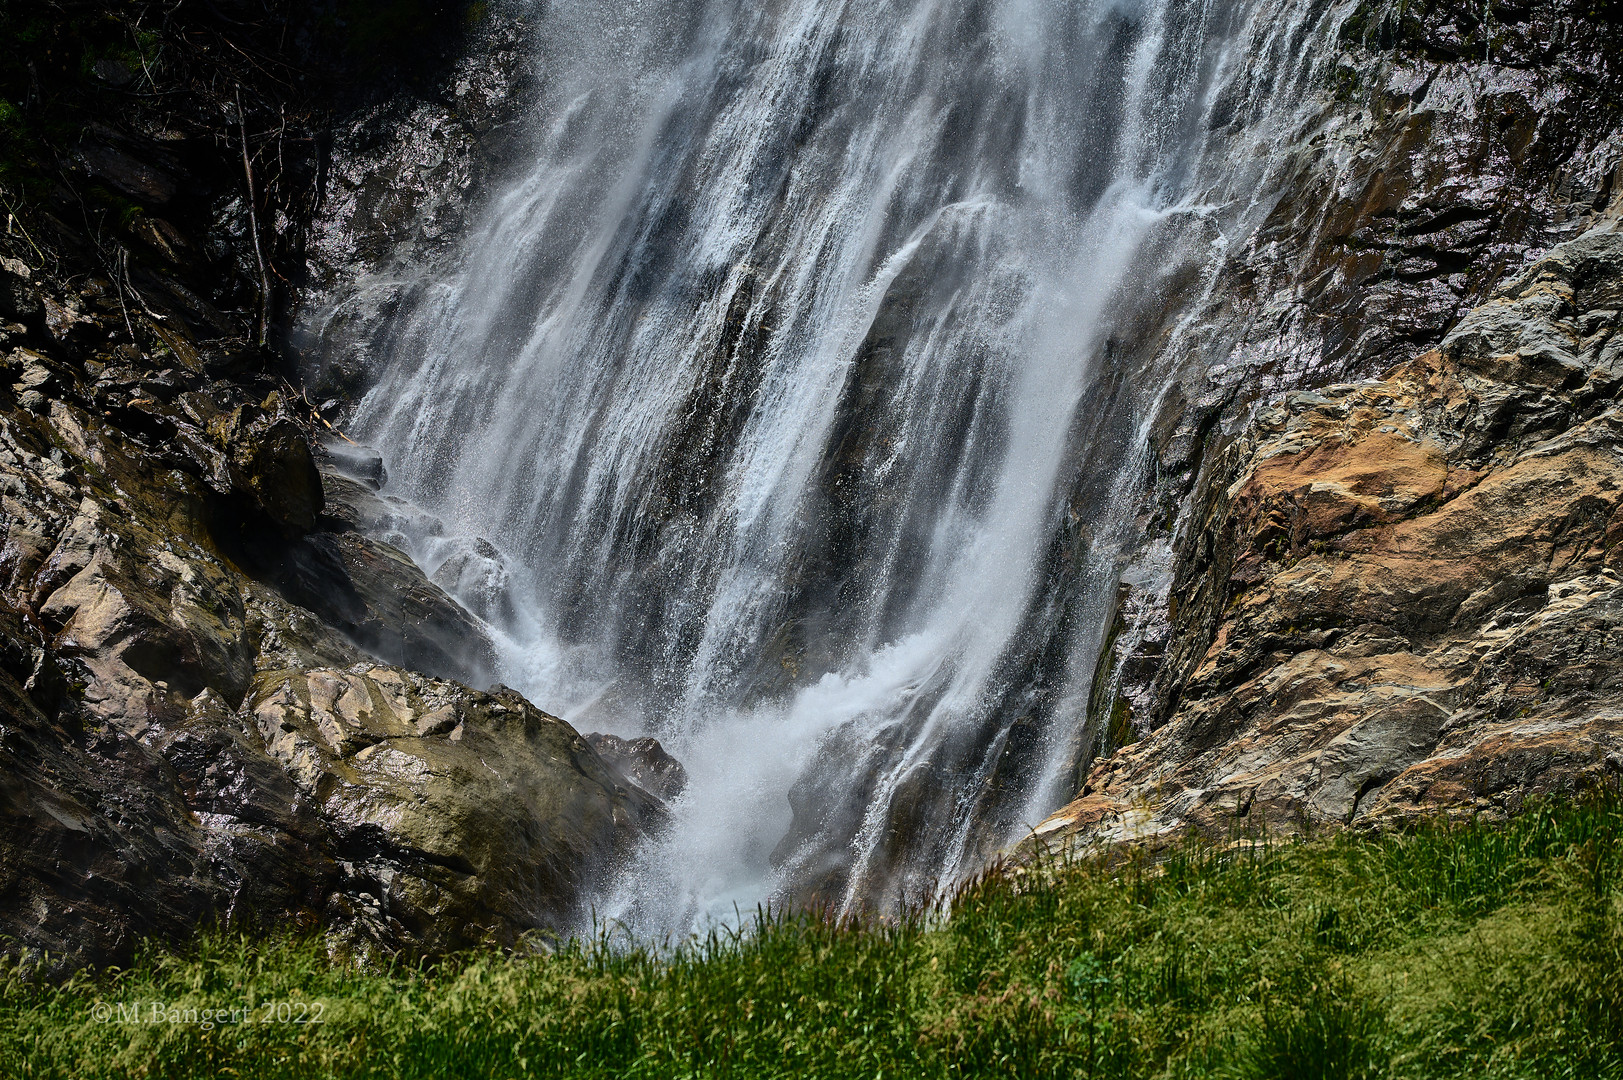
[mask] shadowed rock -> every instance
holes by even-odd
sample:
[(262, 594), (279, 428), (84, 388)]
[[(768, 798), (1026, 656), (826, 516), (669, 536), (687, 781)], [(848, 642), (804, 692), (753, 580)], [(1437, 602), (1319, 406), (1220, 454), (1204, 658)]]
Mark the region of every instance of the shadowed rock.
[(635, 785), (658, 796), (662, 800), (669, 801), (680, 795), (687, 785), (687, 773), (681, 763), (667, 752), (656, 739), (647, 737), (626, 740), (610, 734), (590, 733), (584, 737), (606, 763)]

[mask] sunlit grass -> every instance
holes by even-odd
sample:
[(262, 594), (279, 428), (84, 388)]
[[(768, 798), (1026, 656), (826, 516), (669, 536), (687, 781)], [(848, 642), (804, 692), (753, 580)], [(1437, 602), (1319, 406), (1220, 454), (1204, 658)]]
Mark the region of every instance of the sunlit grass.
[[(1386, 837), (1343, 835), (1305, 842), (1188, 848), (1169, 858), (996, 873), (964, 890), (949, 918), (916, 918), (889, 925), (834, 925), (811, 918), (766, 918), (742, 936), (718, 932), (670, 952), (575, 945), (553, 956), (462, 955), (432, 967), (366, 971), (329, 959), (320, 942), (206, 936), (179, 953), (150, 948), (128, 971), (83, 974), (54, 987), (15, 967), (0, 974), (0, 1076), (675, 1077), (1206, 1077), (1341, 1080), (1364, 1077), (1623, 1078), (1623, 811), (1613, 799), (1534, 809), (1504, 826), (1440, 824)], [(248, 1008), (252, 1021), (203, 1027), (201, 1010)], [(321, 1024), (292, 1023), (299, 1006), (320, 1010)], [(136, 1005), (136, 1023), (98, 1011)], [(162, 1002), (165, 1019), (152, 1023), (151, 1002)], [(195, 1008), (197, 1022), (167, 1019)]]

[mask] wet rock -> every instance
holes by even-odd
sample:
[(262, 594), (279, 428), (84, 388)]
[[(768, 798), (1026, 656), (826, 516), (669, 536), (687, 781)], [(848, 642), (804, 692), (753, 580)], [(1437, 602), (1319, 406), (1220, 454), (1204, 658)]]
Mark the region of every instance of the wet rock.
[(50, 334), (60, 344), (71, 349), (79, 349), (94, 343), (102, 336), (101, 329), (95, 320), (86, 316), (78, 299), (71, 296), (64, 297), (62, 303), (52, 296), (45, 296), (42, 301), (45, 324)]
[(489, 685), (496, 673), (494, 647), (484, 627), (428, 578), (410, 558), (396, 548), (352, 532), (337, 534), (319, 533), (286, 550), (275, 580), (288, 598), (310, 610), (368, 652), (403, 665), (478, 686)]
[(403, 95), (352, 116), (335, 135), (323, 206), (312, 228), (310, 257), (318, 291), (339, 277), (397, 260), (419, 259), (440, 249), (466, 218), (477, 184), (515, 143), (516, 133), (505, 131), (516, 120), (531, 85), (523, 50), (531, 31), (520, 9), (499, 3), (483, 11), (484, 26), (433, 97)]
[(533, 31), (524, 5), (497, 3), (481, 7), (481, 29), (431, 95), (403, 94), (349, 116), (333, 136), (320, 202), (310, 226), (305, 255), (310, 282), (297, 299), (295, 339), (312, 389), (320, 399), (353, 400), (388, 347), (386, 319), (402, 298), (401, 267), (417, 267), (445, 256), (476, 208), (488, 180), (526, 147), (521, 119), (535, 89), (528, 57)]
[[(792, 814), (790, 827), (771, 854), (771, 863), (785, 881), (795, 883), (792, 893), (779, 899), (795, 908), (838, 909), (845, 901), (858, 853), (848, 840), (859, 832), (866, 809), (879, 796), (885, 761), (893, 760), (904, 734), (896, 726), (876, 734), (861, 730), (858, 724), (848, 724), (828, 734), (811, 764), (792, 785), (787, 796)], [(862, 787), (855, 798), (827, 799), (826, 790), (854, 775)], [(887, 854), (894, 855), (895, 843), (891, 843)], [(916, 788), (920, 773), (914, 772), (913, 781)], [(851, 769), (848, 762), (860, 763)]]
[(345, 528), (371, 535), (388, 536), (410, 515), (410, 508), (394, 497), (380, 494), (371, 484), (351, 476), (331, 463), (320, 468), (324, 490), (325, 514)]
[[(1327, 82), (1306, 100), (1295, 131), (1272, 133), (1285, 172), (1256, 234), (1227, 258), (1205, 295), (1191, 295), (1170, 355), (1152, 334), (1146, 348), (1179, 360), (1179, 394), (1195, 405), (1191, 435), (1215, 419), (1232, 436), (1258, 402), (1285, 392), (1383, 373), (1440, 341), (1463, 317), (1545, 250), (1580, 235), (1618, 194), (1620, 115), (1614, 103), (1623, 30), (1614, 21), (1594, 18), (1587, 5), (1559, 1), (1526, 8), (1487, 31), (1467, 0), (1426, 0), (1399, 10), (1379, 3), (1360, 4), (1346, 14)], [(1184, 440), (1159, 436), (1163, 468), (1192, 478), (1202, 459)], [(1438, 46), (1438, 27), (1477, 26), (1460, 54)]]
[(451, 541), (451, 551), (434, 571), (433, 581), (456, 598), (472, 612), (493, 625), (511, 626), (518, 617), (518, 609), (511, 577), (503, 554), (486, 539), (476, 538)]
[(181, 800), (165, 790), (162, 759), (117, 733), (88, 740), (47, 722), (20, 701), (9, 679), (0, 679), (0, 812), (4, 826), (0, 834), (0, 930), (18, 948), (49, 952), (57, 964), (126, 960), (139, 938), (149, 933), (177, 934), (230, 905), (230, 891), (215, 879), (198, 846), (187, 842), (196, 832)]
[[(99, 727), (78, 709), (75, 685), (95, 680), (62, 655), (14, 607), (0, 602), (0, 627), (7, 645), (0, 657), (0, 884), (0, 931), (17, 947), (51, 952), (54, 965), (126, 960), (141, 938), (150, 933), (182, 934), (201, 922), (227, 915), (247, 919), (262, 896), (274, 896), (289, 915), (316, 896), (320, 857), (299, 846), (274, 865), (240, 848), (231, 851), (209, 843), (207, 833), (217, 822), (197, 816), (160, 752), (116, 727)], [(315, 857), (317, 874), (302, 872)]]
[(658, 741), (650, 737), (626, 739), (611, 734), (589, 733), (583, 736), (606, 763), (636, 786), (668, 802), (680, 795), (687, 785), (687, 773), (681, 763), (667, 752)]
[(322, 441), (322, 452), (340, 474), (360, 482), (376, 492), (387, 482), (387, 473), (382, 454), (370, 447), (365, 447), (343, 438), (337, 437)]
[(374, 537), (392, 537), (405, 544), (402, 528), (425, 526), (420, 513), (393, 496), (380, 495), (370, 485), (350, 478), (329, 462), (319, 470), (325, 493), (327, 532), (318, 533), (301, 542), (275, 551), (272, 573), (286, 595), (312, 611), (370, 653), (395, 663), (476, 686), (488, 685), (497, 675), (495, 646), (482, 619), (511, 614), (512, 597), (505, 592), (485, 606), (473, 602), (438, 570), (432, 580), (399, 547)]

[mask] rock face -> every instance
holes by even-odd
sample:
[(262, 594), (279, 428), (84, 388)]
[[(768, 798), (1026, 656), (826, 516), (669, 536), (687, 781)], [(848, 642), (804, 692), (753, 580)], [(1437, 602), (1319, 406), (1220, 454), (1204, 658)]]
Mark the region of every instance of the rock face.
[(433, 86), (355, 110), (334, 125), (321, 204), (313, 209), (304, 256), (307, 279), (289, 321), (303, 328), (296, 339), (315, 399), (337, 415), (367, 380), (376, 361), (364, 346), (398, 306), (415, 275), (404, 270), (448, 256), (503, 162), (522, 152), (527, 129), (519, 122), (534, 85), (528, 4), (498, 0), (479, 6), (479, 33), (468, 36), (455, 63)]
[[(1615, 308), (1584, 283), (1600, 262), (1572, 271), (1573, 306), (1543, 314), (1557, 330), (1539, 329), (1527, 271), (1548, 253), (1619, 216), (1623, 171), (1623, 24), (1594, 5), (1561, 0), (1530, 7), (1422, 0), (1407, 4), (1361, 3), (1329, 15), (1341, 20), (1331, 81), (1302, 104), (1297, 130), (1280, 133), (1287, 165), (1258, 232), (1193, 293), (1171, 304), (1177, 324), (1151, 319), (1123, 348), (1130, 361), (1178, 373), (1147, 425), (1152, 451), (1139, 518), (1144, 541), (1125, 561), (1116, 613), (1078, 739), (1073, 804), (1039, 827), (1044, 834), (1096, 839), (1202, 828), (1248, 828), (1264, 774), (1280, 776), (1277, 826), (1390, 818), (1395, 778), (1474, 725), (1459, 658), (1499, 646), (1485, 611), (1507, 620), (1529, 618), (1564, 580), (1598, 573), (1599, 562), (1539, 564), (1557, 542), (1491, 533), (1505, 522), (1456, 516), (1477, 508), (1470, 471), (1505, 470), (1530, 431), (1564, 429), (1595, 418), (1604, 389), (1551, 380), (1535, 347), (1480, 344), (1492, 318), (1566, 342), (1563, 364), (1612, 364), (1584, 350)], [(1515, 488), (1532, 513), (1581, 518), (1602, 491), (1563, 484)], [(1582, 770), (1528, 765), (1505, 775), (1489, 802), (1508, 809), (1539, 786), (1580, 782)], [(1461, 366), (1472, 348), (1524, 358), (1511, 366)], [(1473, 804), (1479, 796), (1440, 788), (1413, 807)], [(1480, 581), (1454, 597), (1473, 574), (1506, 574), (1510, 599)], [(1444, 395), (1472, 402), (1474, 420), (1442, 412)], [(1323, 661), (1317, 650), (1337, 656), (1317, 677), (1281, 664)], [(1371, 686), (1392, 698), (1376, 715)]]
[(1613, 213), (1581, 237), (1553, 248), (1462, 319), (1442, 342), (1379, 379), (1290, 394), (1264, 411), (1227, 451), (1226, 486), (1212, 489), (1189, 536), (1150, 702), (1163, 712), (1134, 718), (1151, 730), (1091, 769), (1082, 797), (1038, 827), (1038, 836), (1106, 840), (1196, 829), (1217, 834), (1254, 826), (1293, 828), (1308, 823), (1379, 823), (1426, 812), (1508, 814), (1535, 793), (1566, 792), (1623, 775), (1623, 415), (1616, 398), (1623, 381), (1623, 230)]
[(1156, 445), (1160, 468), (1173, 474), (1198, 465), (1204, 437), (1216, 422), (1233, 429), (1253, 404), (1273, 394), (1382, 373), (1439, 341), (1459, 319), (1546, 248), (1579, 235), (1620, 189), (1618, 137), (1623, 128), (1623, 23), (1593, 15), (1597, 5), (1581, 0), (1517, 6), (1458, 0), (1366, 1), (1344, 11), (1329, 84), (1304, 106), (1299, 128), (1279, 134), (1292, 143), (1276, 201), (1253, 238), (1197, 297), (1175, 347), (1203, 361), (1187, 365)]
[[(572, 729), (508, 691), (481, 694), (463, 683), (489, 679), (491, 648), (480, 627), (402, 554), (318, 513), (326, 503), (307, 440), (283, 402), (240, 403), (241, 389), (168, 369), (92, 379), (95, 362), (73, 363), (41, 340), (11, 354), (20, 386), (49, 386), (52, 397), (34, 411), (15, 405), (0, 418), (0, 595), (7, 651), (0, 691), (0, 776), (6, 825), (0, 831), (0, 930), (20, 945), (83, 959), (116, 959), (145, 934), (177, 935), (206, 920), (321, 926), (359, 946), (438, 952), (489, 937), (510, 943), (526, 930), (568, 925), (602, 872), (663, 814), (658, 800), (623, 780)], [(438, 679), (377, 661), (376, 656), (446, 676)]]
[[(568, 725), (491, 682), (499, 673), (488, 632), (400, 551), (360, 531), (380, 474), (362, 451), (334, 456), (313, 437), (326, 429), (259, 338), (254, 235), (246, 226), (238, 124), (173, 62), (142, 75), (159, 83), (111, 100), (72, 147), (27, 144), (59, 186), (97, 182), (163, 206), (178, 226), (134, 210), (92, 237), (82, 190), (6, 202), (17, 213), (0, 239), (0, 938), (9, 952), (51, 953), (53, 966), (124, 960), (143, 937), (181, 938), (205, 924), (322, 930), (349, 948), (421, 955), (573, 925), (611, 865), (664, 817), (661, 801), (626, 780)], [(181, 58), (197, 36), (238, 35), (263, 57), (285, 38), (257, 7), (224, 0), (204, 13), (171, 13), (154, 25)], [(143, 12), (116, 4), (46, 22), (63, 50)], [(259, 207), (269, 256), (284, 258), (298, 229), (276, 217), (296, 204), (292, 171)], [(281, 82), (245, 79), (242, 96), (272, 114)], [(72, 78), (50, 70), (52, 93), (102, 101)]]
[[(97, 60), (98, 95), (70, 85), (84, 65), (28, 65), (24, 103), (73, 98), (95, 121), (55, 149), (36, 138), (4, 163), (45, 195), (9, 191), (0, 252), (0, 929), (12, 950), (48, 950), (68, 963), (121, 959), (146, 935), (178, 937), (207, 922), (321, 928), (355, 948), (431, 953), (569, 923), (605, 871), (659, 821), (684, 772), (655, 742), (583, 736), (501, 687), (494, 650), (478, 619), (503, 603), (499, 557), (475, 544), (426, 576), (389, 543), (381, 464), (356, 447), (324, 451), (312, 438), (364, 378), (370, 358), (341, 347), (399, 299), (394, 263), (435, 257), (513, 141), (505, 120), (524, 95), (523, 18), (499, 5), (468, 5), (491, 23), (440, 83), (322, 122), (297, 100), (288, 145), (282, 74), (260, 76), (187, 41), (248, 35), (258, 57), (301, 35), (264, 23), (264, 6), (222, 0), (143, 24), (168, 43), (155, 70)], [(1038, 831), (1078, 841), (1307, 823), (1377, 823), (1431, 810), (1509, 812), (1532, 792), (1568, 790), (1623, 770), (1617, 649), (1623, 630), (1623, 419), (1614, 402), (1623, 379), (1619, 31), (1580, 0), (1526, 7), (1421, 0), (1356, 5), (1342, 31), (1337, 78), (1305, 112), (1291, 176), (1249, 248), (1210, 279), (1149, 290), (1144, 332), (1111, 355), (1182, 372), (1151, 427), (1155, 480), (1079, 756), (1080, 797)], [(301, 305), (321, 334), (315, 406), (288, 385), (266, 340), (274, 280), (306, 269)], [(72, 56), (146, 19), (145, 6), (110, 2), (81, 19)], [(370, 286), (354, 308), (322, 310), (333, 282), (361, 275)], [(490, 611), (465, 612), (443, 589), (488, 597)], [(802, 788), (796, 816), (816, 822), (817, 792)], [(257, 195), (241, 171), (243, 155), (259, 164)], [(248, 80), (231, 103), (212, 95)]]

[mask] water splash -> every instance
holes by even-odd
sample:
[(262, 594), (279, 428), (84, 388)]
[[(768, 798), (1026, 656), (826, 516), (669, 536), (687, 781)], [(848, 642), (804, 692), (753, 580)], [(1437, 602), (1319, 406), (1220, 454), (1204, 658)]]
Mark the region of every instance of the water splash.
[(667, 833), (615, 882), (606, 911), (644, 932), (672, 931), (762, 900), (881, 906), (953, 883), (1062, 798), (1135, 507), (1146, 429), (1173, 362), (1124, 367), (1122, 336), (1165, 321), (1190, 267), (1213, 266), (1267, 209), (1263, 179), (1279, 158), (1271, 144), (1327, 25), (1324, 2), (1174, 0), (654, 0), (636, 5), (554, 0), (541, 19), (536, 147), (447, 275), (412, 283), (406, 303), (378, 327), (371, 351), (387, 358), (353, 417), (356, 432), (386, 453), (392, 488), (444, 526), (404, 525), (398, 538), (426, 568), (499, 625), (510, 682), (582, 727), (658, 735), (690, 771)]

